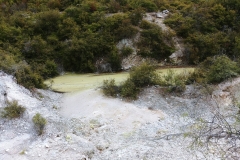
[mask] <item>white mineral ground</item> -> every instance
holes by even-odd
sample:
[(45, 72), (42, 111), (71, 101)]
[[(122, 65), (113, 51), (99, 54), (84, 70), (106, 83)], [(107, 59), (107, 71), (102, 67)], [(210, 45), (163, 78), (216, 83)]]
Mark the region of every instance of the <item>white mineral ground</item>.
[[(221, 155), (213, 148), (207, 151), (194, 149), (190, 147), (192, 140), (178, 133), (185, 133), (194, 122), (198, 118), (208, 119), (212, 115), (211, 98), (215, 97), (221, 106), (224, 113), (231, 112), (235, 112), (236, 108), (231, 107), (232, 100), (231, 95), (239, 95), (238, 91), (240, 79), (238, 78), (230, 82), (223, 83), (215, 87), (212, 97), (204, 96), (204, 90), (195, 86), (188, 86), (185, 92), (179, 96), (173, 95), (164, 95), (158, 86), (146, 88), (139, 96), (139, 100), (127, 102), (121, 99), (109, 98), (103, 96), (99, 89), (93, 89), (87, 90), (77, 93), (60, 94), (49, 91), (39, 90), (34, 94), (22, 87), (16, 84), (12, 77), (1, 72), (0, 75), (0, 109), (4, 108), (4, 99), (13, 100), (18, 100), (19, 104), (25, 106), (27, 111), (21, 118), (11, 120), (0, 118), (0, 160), (54, 160), (58, 159), (71, 160), (82, 160), (86, 159), (101, 160), (137, 160), (141, 159), (154, 160), (180, 160), (199, 159), (221, 159)], [(43, 136), (37, 136), (31, 119), (38, 112), (48, 120)], [(173, 135), (166, 138), (162, 138), (167, 135)], [(3, 95), (7, 92), (7, 96)]]

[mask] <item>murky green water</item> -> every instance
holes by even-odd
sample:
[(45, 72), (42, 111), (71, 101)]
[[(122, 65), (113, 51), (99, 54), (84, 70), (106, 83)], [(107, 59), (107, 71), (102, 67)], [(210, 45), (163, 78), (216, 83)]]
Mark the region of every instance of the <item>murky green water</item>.
[[(94, 88), (100, 87), (102, 84), (103, 80), (110, 79), (115, 79), (116, 83), (118, 84), (125, 80), (129, 77), (129, 73), (127, 72), (123, 72), (119, 73), (115, 73), (97, 74), (92, 73), (90, 74), (72, 74), (68, 73), (64, 75), (51, 79), (45, 81), (45, 84), (50, 85), (52, 79), (53, 81), (51, 87), (53, 90), (61, 92), (72, 92), (81, 91)], [(193, 72), (194, 70), (194, 68), (173, 68), (170, 70), (175, 70), (173, 71), (177, 73), (188, 72)], [(159, 69), (156, 71), (160, 74), (165, 74), (169, 69)]]

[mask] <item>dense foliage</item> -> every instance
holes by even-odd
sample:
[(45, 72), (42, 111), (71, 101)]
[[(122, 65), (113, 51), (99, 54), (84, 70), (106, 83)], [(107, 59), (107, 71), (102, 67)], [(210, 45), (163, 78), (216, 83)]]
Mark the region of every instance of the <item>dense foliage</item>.
[(144, 63), (139, 66), (132, 68), (130, 72), (130, 76), (127, 80), (123, 82), (119, 85), (116, 85), (114, 79), (110, 80), (105, 80), (104, 79), (102, 88), (103, 92), (106, 96), (110, 96), (115, 97), (118, 95), (125, 98), (136, 99), (138, 94), (144, 86), (145, 87), (151, 85), (159, 84), (161, 80), (157, 73), (155, 71), (155, 67), (154, 67), (148, 63)]
[(197, 64), (203, 61), (208, 57), (217, 55), (224, 54), (232, 59), (237, 60), (239, 56), (240, 48), (240, 2), (237, 0), (226, 1), (220, 0), (170, 0), (102, 0), (98, 1), (94, 0), (76, 0), (72, 1), (62, 0), (40, 0), (36, 1), (30, 0), (0, 0), (0, 69), (15, 75), (18, 82), (29, 88), (33, 87), (44, 88), (43, 80), (57, 75), (62, 71), (87, 72), (92, 72), (96, 71), (96, 64), (97, 60), (101, 59), (110, 64), (113, 71), (117, 71), (121, 69), (121, 59), (133, 52), (130, 48), (117, 49), (116, 44), (122, 39), (135, 37), (138, 32), (140, 32), (139, 41), (135, 44), (138, 48), (136, 53), (144, 57), (150, 57), (158, 60), (162, 60), (166, 58), (174, 51), (174, 47), (169, 41), (171, 38), (158, 27), (142, 20), (145, 12), (149, 12), (167, 9), (171, 12), (165, 23), (176, 31), (177, 36), (182, 37), (186, 47), (185, 53), (187, 61), (192, 64)]
[[(77, 0), (72, 1), (62, 0), (40, 0), (36, 1), (30, 0), (14, 0), (8, 1), (4, 0), (0, 0), (0, 5), (1, 9), (0, 16), (0, 52), (1, 56), (0, 69), (16, 75), (18, 82), (29, 88), (34, 87), (41, 88), (45, 86), (42, 83), (44, 79), (56, 76), (61, 70), (79, 72), (92, 72), (96, 70), (96, 61), (101, 58), (106, 62), (111, 64), (112, 71), (117, 71), (121, 69), (121, 59), (127, 55), (131, 54), (132, 50), (128, 48), (119, 51), (115, 46), (120, 40), (134, 37), (140, 31), (139, 26), (145, 12), (148, 11), (157, 11), (159, 8), (153, 0), (103, 0), (99, 1), (93, 0), (85, 0), (81, 1)], [(143, 30), (144, 40), (140, 41), (143, 42), (151, 39), (151, 35), (162, 33), (159, 29), (148, 31)], [(160, 44), (164, 44), (160, 35), (154, 39), (155, 45), (151, 46), (150, 50)], [(159, 58), (160, 52), (153, 51), (154, 58)]]
[(200, 83), (218, 83), (228, 79), (231, 78), (238, 76), (240, 72), (239, 65), (238, 67), (237, 63), (228, 58), (227, 56), (223, 55), (224, 56), (213, 57), (209, 57), (199, 65), (198, 69), (196, 69), (194, 73), (191, 77), (190, 80), (193, 81)]
[(240, 15), (240, 0), (195, 0), (197, 1), (185, 0), (180, 1), (176, 0), (170, 1), (172, 2), (162, 1), (163, 6), (172, 10), (173, 10), (173, 14), (164, 22), (176, 31), (177, 35), (183, 38), (186, 45), (186, 49), (187, 59), (190, 63), (195, 64), (204, 61), (207, 57), (224, 54), (233, 59), (239, 58), (239, 51), (240, 42), (239, 44), (240, 30), (240, 23), (239, 19)]

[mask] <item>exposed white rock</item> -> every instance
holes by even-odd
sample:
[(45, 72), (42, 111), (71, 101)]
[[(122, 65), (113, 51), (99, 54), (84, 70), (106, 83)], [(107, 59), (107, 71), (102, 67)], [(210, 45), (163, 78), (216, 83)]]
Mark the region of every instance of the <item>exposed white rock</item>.
[[(212, 96), (205, 95), (201, 88), (196, 86), (188, 86), (185, 92), (180, 96), (160, 94), (161, 87), (151, 87), (147, 88), (139, 95), (140, 99), (132, 102), (126, 102), (122, 100), (104, 97), (99, 90), (90, 90), (74, 94), (63, 95), (43, 90), (36, 90), (43, 95), (43, 99), (36, 96), (24, 88), (16, 84), (13, 77), (0, 72), (0, 92), (1, 108), (4, 108), (4, 92), (7, 91), (7, 98), (11, 100), (15, 99), (27, 109), (27, 114), (19, 119), (8, 120), (0, 118), (0, 159), (9, 160), (34, 160), (38, 159), (42, 160), (47, 159), (53, 160), (58, 159), (85, 159), (100, 160), (145, 159), (154, 160), (161, 159), (166, 160), (193, 159), (203, 159), (207, 156), (210, 159), (219, 159), (220, 155), (216, 148), (212, 148), (208, 151), (196, 150), (189, 149), (192, 141), (189, 137), (184, 138), (181, 133), (187, 132), (189, 128), (195, 121), (198, 117), (207, 119), (212, 116), (212, 107), (208, 107), (216, 101), (224, 104), (222, 110), (224, 114), (235, 113), (238, 109), (230, 107), (233, 101), (232, 97), (239, 95), (239, 88), (240, 78), (235, 79), (231, 82), (220, 83), (214, 90)], [(38, 136), (35, 131), (31, 120), (36, 112), (41, 113), (48, 121), (43, 136)], [(210, 101), (212, 97), (217, 97), (214, 101)], [(57, 106), (57, 110), (53, 108), (53, 105)], [(222, 144), (226, 144), (223, 140)]]

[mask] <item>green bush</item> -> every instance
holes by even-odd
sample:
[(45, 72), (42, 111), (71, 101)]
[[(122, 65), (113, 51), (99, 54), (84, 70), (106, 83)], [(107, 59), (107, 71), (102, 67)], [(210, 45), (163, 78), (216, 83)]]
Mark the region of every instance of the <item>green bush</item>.
[(155, 71), (155, 67), (147, 63), (144, 63), (137, 67), (134, 67), (130, 72), (130, 81), (132, 81), (135, 85), (137, 87), (144, 87), (149, 85), (153, 85), (158, 83), (159, 77), (157, 73)]
[(115, 80), (113, 79), (109, 80), (104, 80), (103, 83), (102, 89), (104, 94), (107, 96), (109, 96), (116, 97), (118, 92), (118, 87), (115, 83)]
[(9, 53), (5, 52), (1, 50), (0, 51), (0, 70), (4, 70), (3, 71), (10, 74), (13, 73), (14, 69), (13, 71), (13, 66), (16, 64), (14, 56)]
[(54, 61), (50, 60), (46, 60), (44, 64), (40, 63), (32, 63), (31, 66), (33, 66), (32, 70), (37, 71), (35, 72), (39, 73), (39, 75), (45, 79), (47, 79), (58, 75), (57, 69), (57, 65)]
[(237, 66), (236, 62), (234, 62), (231, 60), (226, 56), (220, 56), (213, 60), (213, 64), (210, 66), (209, 71), (206, 75), (207, 77), (207, 81), (210, 83), (218, 83), (223, 81), (229, 78), (236, 77), (238, 75), (239, 69)]
[(109, 61), (111, 65), (112, 70), (115, 71), (119, 71), (121, 68), (121, 60), (119, 54), (115, 51), (113, 51), (109, 56)]
[(131, 79), (127, 79), (120, 87), (120, 92), (121, 96), (125, 98), (136, 99), (138, 94), (140, 90), (134, 83)]
[(15, 73), (16, 79), (17, 79), (17, 83), (24, 86), (25, 87), (29, 89), (32, 88), (44, 88), (46, 87), (43, 82), (44, 82), (42, 77), (37, 73), (34, 73), (31, 68), (31, 67), (26, 64), (22, 63), (23, 64), (19, 64), (19, 66)]
[(132, 54), (133, 53), (133, 49), (132, 48), (127, 46), (128, 47), (124, 47), (121, 49), (121, 53), (123, 57), (126, 57)]
[(205, 83), (219, 83), (229, 78), (236, 77), (239, 73), (239, 67), (238, 67), (236, 62), (234, 62), (226, 56), (220, 56), (216, 57), (209, 57), (198, 66), (200, 67), (196, 70), (191, 78), (191, 81), (193, 81)]
[(143, 18), (143, 16), (145, 12), (143, 8), (139, 7), (137, 8), (131, 12), (129, 14), (130, 20), (131, 18), (131, 23), (136, 26), (139, 25), (139, 24)]
[(157, 73), (155, 72), (155, 68), (151, 65), (148, 63), (143, 63), (143, 64), (137, 67), (134, 67), (130, 72), (130, 78), (129, 78), (125, 81), (118, 87), (115, 83), (115, 80), (104, 80), (102, 90), (103, 88), (103, 93), (108, 96), (116, 96), (119, 92), (121, 96), (125, 98), (136, 99), (138, 94), (142, 88), (149, 85), (160, 84), (161, 80)]
[(19, 103), (15, 100), (11, 102), (7, 101), (7, 106), (5, 107), (3, 112), (2, 113), (2, 117), (7, 118), (13, 119), (14, 118), (18, 118), (25, 112), (26, 108), (18, 104)]
[(146, 20), (142, 20), (140, 24), (140, 28), (145, 29), (151, 29), (155, 27), (156, 27), (156, 25), (151, 23)]
[(141, 7), (142, 7), (148, 12), (152, 12), (157, 10), (157, 6), (152, 2), (147, 0), (146, 1), (142, 1)]
[(41, 114), (37, 113), (32, 119), (33, 122), (37, 132), (38, 132), (39, 135), (42, 135), (43, 133), (44, 128), (47, 122), (47, 121), (43, 116), (42, 118)]
[(162, 85), (168, 86), (168, 91), (171, 92), (181, 92), (185, 91), (186, 87), (186, 85), (185, 84), (188, 79), (189, 75), (190, 74), (183, 74), (185, 73), (179, 74), (175, 74), (173, 70), (168, 70), (166, 75), (163, 76), (164, 81), (163, 79)]
[[(144, 57), (150, 57), (158, 60), (162, 60), (169, 57), (174, 51), (174, 48), (167, 45), (164, 40), (164, 36), (162, 30), (158, 26), (154, 25), (151, 25), (143, 27), (152, 27), (149, 29), (144, 29), (141, 33), (139, 40), (137, 43), (138, 50), (139, 50), (137, 54), (138, 54)], [(146, 25), (145, 23), (144, 25)]]

